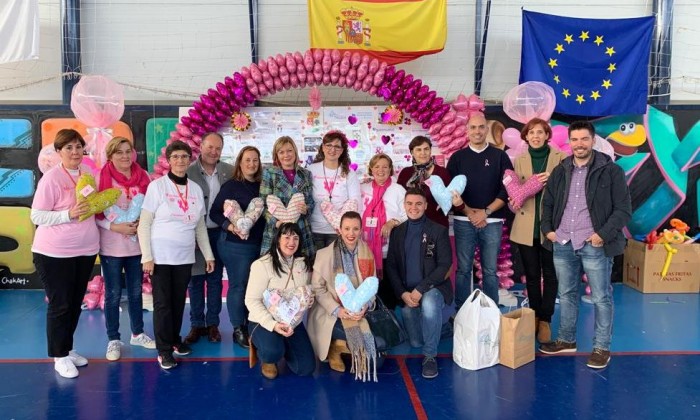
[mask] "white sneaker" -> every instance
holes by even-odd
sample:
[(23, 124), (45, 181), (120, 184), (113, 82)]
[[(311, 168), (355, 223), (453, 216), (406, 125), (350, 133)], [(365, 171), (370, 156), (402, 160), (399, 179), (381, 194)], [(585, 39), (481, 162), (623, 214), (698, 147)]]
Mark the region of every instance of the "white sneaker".
[(154, 340), (144, 333), (139, 334), (139, 335), (131, 337), (130, 342), (131, 345), (140, 346), (149, 349), (156, 349), (156, 344)]
[(61, 376), (65, 378), (76, 378), (79, 374), (78, 370), (71, 360), (69, 355), (68, 357), (54, 358), (55, 364), (54, 368), (57, 373)]
[(121, 355), (120, 349), (122, 344), (118, 339), (109, 341), (106, 353), (106, 359), (110, 361), (116, 361), (120, 359)]
[(88, 359), (74, 351), (75, 350), (70, 350), (69, 353), (68, 357), (75, 367), (82, 367), (87, 365), (88, 363)]

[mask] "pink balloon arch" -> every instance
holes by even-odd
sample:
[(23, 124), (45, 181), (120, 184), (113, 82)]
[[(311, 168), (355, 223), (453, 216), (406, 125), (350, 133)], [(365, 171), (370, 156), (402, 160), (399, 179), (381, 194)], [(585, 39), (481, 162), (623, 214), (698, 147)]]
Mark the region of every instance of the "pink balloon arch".
[[(484, 111), (484, 103), (475, 94), (467, 97), (461, 93), (453, 103), (448, 103), (420, 79), (366, 54), (332, 49), (322, 50), (317, 49), (300, 52), (281, 54), (253, 63), (219, 82), (193, 103), (193, 107), (170, 134), (170, 142), (176, 140), (184, 141), (192, 147), (194, 156), (199, 156), (201, 136), (208, 132), (218, 131), (231, 115), (254, 103), (258, 99), (285, 90), (310, 86), (333, 86), (349, 88), (382, 98), (393, 104), (419, 122), (447, 157), (464, 146), (467, 142), (466, 123), (470, 115)], [(162, 154), (154, 166), (154, 171), (161, 175), (167, 173), (170, 165)]]

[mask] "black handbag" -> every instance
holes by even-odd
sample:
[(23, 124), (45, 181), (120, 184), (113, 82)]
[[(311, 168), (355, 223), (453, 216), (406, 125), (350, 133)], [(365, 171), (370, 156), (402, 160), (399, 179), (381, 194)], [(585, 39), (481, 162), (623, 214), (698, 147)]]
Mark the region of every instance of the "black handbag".
[(366, 313), (365, 317), (374, 336), (378, 352), (385, 352), (407, 340), (407, 334), (397, 319), (394, 313), (389, 309), (385, 305), (378, 296), (375, 298), (376, 304), (375, 309)]

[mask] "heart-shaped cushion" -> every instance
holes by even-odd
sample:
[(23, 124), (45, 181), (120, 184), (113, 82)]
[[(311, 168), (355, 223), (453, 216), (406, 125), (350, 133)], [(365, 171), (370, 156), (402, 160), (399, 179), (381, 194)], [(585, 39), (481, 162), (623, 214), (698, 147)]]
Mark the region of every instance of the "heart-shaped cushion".
[(124, 223), (133, 222), (139, 219), (143, 202), (145, 197), (144, 194), (139, 193), (133, 197), (127, 209), (123, 209), (116, 204), (108, 208), (103, 212), (106, 219), (113, 223)]
[(297, 326), (302, 320), (305, 313), (313, 304), (314, 300), (311, 288), (307, 285), (283, 290), (274, 288), (266, 289), (263, 293), (263, 303), (274, 319), (278, 322), (288, 324), (293, 328)]
[(358, 205), (356, 199), (350, 199), (345, 201), (339, 210), (336, 210), (333, 204), (328, 200), (323, 201), (320, 206), (321, 208), (321, 212), (332, 227), (337, 230), (340, 228), (340, 222), (342, 217), (346, 212), (351, 211), (358, 211)]
[(223, 205), (224, 209), (224, 214), (235, 227), (237, 227), (243, 238), (246, 239), (250, 231), (261, 215), (264, 208), (264, 203), (262, 199), (258, 197), (251, 200), (245, 212), (244, 213), (236, 200), (225, 200)]
[(504, 172), (504, 176), (502, 181), (511, 200), (511, 204), (514, 209), (520, 209), (526, 200), (534, 196), (544, 188), (544, 184), (540, 182), (537, 176), (533, 175), (522, 184), (519, 182), (519, 178), (516, 172), (509, 169)]
[(429, 188), (433, 197), (444, 214), (447, 215), (452, 206), (452, 192), (454, 191), (461, 195), (465, 190), (467, 183), (467, 178), (463, 175), (459, 175), (453, 178), (449, 185), (445, 186), (442, 178), (436, 175), (432, 175), (424, 182)]
[(352, 313), (357, 313), (361, 311), (363, 307), (376, 295), (378, 288), (378, 278), (373, 276), (366, 278), (356, 289), (353, 285), (349, 277), (343, 273), (338, 273), (335, 278), (335, 290), (340, 299), (343, 306), (346, 310)]
[(296, 223), (301, 215), (298, 208), (299, 204), (304, 203), (305, 199), (303, 193), (294, 193), (291, 197), (286, 207), (279, 197), (271, 194), (267, 196), (266, 201), (269, 213), (276, 219), (285, 223), (289, 222)]
[(79, 221), (84, 221), (95, 214), (104, 212), (108, 208), (115, 204), (121, 194), (121, 190), (114, 188), (110, 188), (100, 192), (96, 192), (96, 185), (94, 177), (89, 174), (83, 174), (78, 180), (76, 184), (76, 197), (78, 202), (88, 201), (89, 205), (89, 211), (79, 217)]

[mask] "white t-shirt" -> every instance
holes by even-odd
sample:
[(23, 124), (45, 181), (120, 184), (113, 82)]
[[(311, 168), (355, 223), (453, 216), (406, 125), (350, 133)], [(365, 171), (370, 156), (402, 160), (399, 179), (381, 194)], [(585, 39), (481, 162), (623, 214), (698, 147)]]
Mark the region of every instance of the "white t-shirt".
[(333, 169), (325, 168), (325, 175), (322, 161), (309, 165), (308, 170), (312, 173), (313, 186), (314, 209), (310, 217), (311, 229), (313, 233), (330, 234), (335, 234), (336, 231), (326, 219), (321, 210), (321, 203), (330, 200), (333, 205), (335, 210), (340, 210), (345, 202), (350, 199), (356, 200), (358, 207), (358, 212), (362, 214), (363, 205), (361, 197), (359, 180), (356, 173), (350, 170), (347, 176), (342, 176), (342, 168)]
[[(186, 189), (180, 185), (178, 191), (174, 182), (166, 175), (149, 184), (142, 208), (154, 214), (153, 224), (151, 228), (151, 244), (153, 259), (156, 264), (174, 265), (193, 264), (195, 260), (195, 229), (200, 218), (205, 215), (203, 191), (196, 183), (188, 180)], [(186, 196), (186, 204), (183, 202)]]

